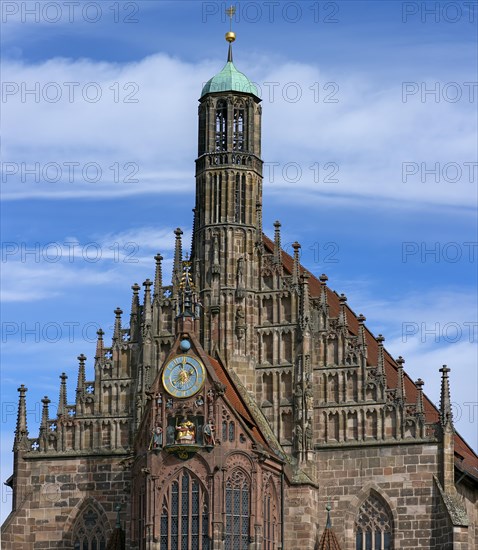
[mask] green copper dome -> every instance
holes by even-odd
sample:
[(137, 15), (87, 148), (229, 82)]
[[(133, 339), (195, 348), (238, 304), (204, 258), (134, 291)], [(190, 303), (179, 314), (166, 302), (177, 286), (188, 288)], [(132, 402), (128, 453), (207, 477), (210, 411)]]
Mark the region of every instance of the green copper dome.
[(242, 73), (237, 70), (232, 61), (228, 61), (222, 70), (205, 84), (202, 90), (201, 97), (202, 97), (208, 93), (219, 92), (234, 91), (252, 94), (258, 97), (258, 91), (255, 85)]

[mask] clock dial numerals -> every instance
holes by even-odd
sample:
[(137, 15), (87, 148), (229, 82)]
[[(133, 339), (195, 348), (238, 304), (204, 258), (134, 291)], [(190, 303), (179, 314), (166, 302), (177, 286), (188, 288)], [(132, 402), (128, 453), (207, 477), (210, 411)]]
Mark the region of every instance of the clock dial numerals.
[(170, 360), (163, 371), (163, 385), (167, 392), (175, 397), (182, 398), (190, 397), (198, 392), (202, 387), (205, 381), (205, 369), (201, 362), (195, 358), (187, 355), (183, 355)]

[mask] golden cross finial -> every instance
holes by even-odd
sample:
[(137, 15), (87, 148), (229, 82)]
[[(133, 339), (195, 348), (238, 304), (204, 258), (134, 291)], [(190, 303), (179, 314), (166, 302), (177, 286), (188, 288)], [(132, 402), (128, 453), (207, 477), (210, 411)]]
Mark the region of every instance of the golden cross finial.
[(236, 7), (232, 4), (230, 7), (226, 9), (226, 14), (230, 19), (230, 29), (228, 33), (226, 33), (225, 37), (227, 41), (231, 44), (235, 39), (236, 35), (235, 34), (232, 30), (232, 21), (233, 17), (236, 12)]
[(230, 6), (230, 7), (226, 9), (226, 14), (230, 19), (230, 30), (232, 30), (232, 19), (236, 12), (236, 7), (233, 5)]

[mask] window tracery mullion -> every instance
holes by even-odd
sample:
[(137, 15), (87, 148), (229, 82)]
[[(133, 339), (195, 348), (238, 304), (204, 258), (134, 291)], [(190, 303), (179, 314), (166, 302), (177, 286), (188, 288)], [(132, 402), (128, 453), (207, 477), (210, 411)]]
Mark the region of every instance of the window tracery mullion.
[(392, 550), (392, 523), (391, 516), (385, 505), (374, 495), (370, 495), (360, 506), (355, 526), (356, 538), (356, 550)]

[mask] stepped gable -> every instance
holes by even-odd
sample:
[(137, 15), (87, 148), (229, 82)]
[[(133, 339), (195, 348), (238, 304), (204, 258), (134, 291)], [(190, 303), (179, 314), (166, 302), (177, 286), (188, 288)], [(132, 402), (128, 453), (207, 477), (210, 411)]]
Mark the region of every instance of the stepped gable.
[[(457, 468), (478, 480), (478, 457), (473, 450), (458, 433), (455, 433), (455, 464)], [(396, 388), (398, 379), (396, 362), (388, 352), (384, 349), (385, 370), (388, 388)], [(378, 344), (370, 329), (366, 328), (367, 358), (367, 365), (378, 365)], [(424, 397), (424, 408), (427, 423), (439, 423), (439, 411), (425, 394)], [(339, 296), (327, 286), (327, 299), (331, 317), (338, 317), (340, 309)], [(300, 264), (301, 271), (311, 274), (308, 280), (310, 297), (319, 297), (321, 289), (320, 281), (311, 273)], [(416, 402), (417, 396), (417, 389), (415, 384), (408, 374), (404, 373), (404, 381), (407, 398), (407, 402)], [(358, 335), (358, 323), (356, 313), (345, 303), (346, 308), (352, 314), (347, 319), (349, 329), (353, 335)], [(282, 264), (285, 271), (288, 275), (292, 275), (294, 259), (286, 252), (282, 250)], [(272, 254), (274, 250), (274, 242), (263, 233), (263, 243), (268, 253)]]

